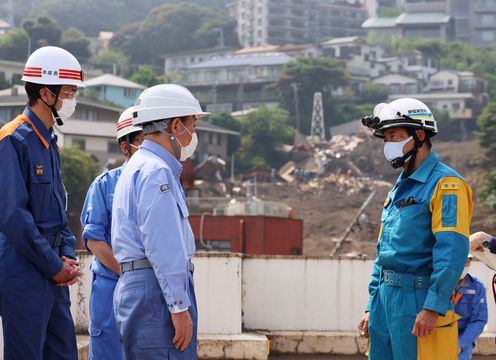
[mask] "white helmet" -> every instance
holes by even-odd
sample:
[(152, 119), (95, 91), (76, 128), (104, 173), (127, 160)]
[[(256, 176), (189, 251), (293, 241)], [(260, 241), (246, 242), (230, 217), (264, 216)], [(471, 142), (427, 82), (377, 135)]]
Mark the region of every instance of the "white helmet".
[(384, 137), (383, 130), (395, 127), (402, 127), (425, 130), (430, 132), (431, 137), (438, 133), (437, 124), (430, 109), (422, 102), (416, 99), (410, 98), (400, 98), (388, 104), (384, 103), (376, 105), (373, 116), (366, 117), (362, 119), (362, 124), (375, 130), (374, 135), (381, 138)]
[(123, 112), (120, 116), (117, 123), (117, 132), (116, 136), (118, 140), (124, 136), (134, 132), (142, 131), (142, 128), (139, 126), (133, 126), (133, 117), (134, 107), (130, 107)]
[(84, 87), (83, 82), (83, 73), (80, 65), (76, 58), (70, 53), (62, 48), (51, 46), (47, 46), (38, 49), (30, 55), (26, 63), (23, 73), (22, 81), (45, 85), (74, 85), (80, 87)]
[(143, 124), (154, 121), (193, 115), (199, 118), (209, 114), (208, 112), (203, 112), (199, 102), (188, 89), (182, 86), (173, 84), (160, 84), (144, 90), (136, 102), (133, 123), (135, 125)]

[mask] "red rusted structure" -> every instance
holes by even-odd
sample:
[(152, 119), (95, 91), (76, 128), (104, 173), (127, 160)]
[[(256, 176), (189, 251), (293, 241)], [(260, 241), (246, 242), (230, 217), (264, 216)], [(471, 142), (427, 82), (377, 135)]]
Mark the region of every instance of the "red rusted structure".
[(247, 254), (270, 255), (297, 255), (302, 253), (303, 243), (303, 220), (297, 219), (262, 216), (219, 216), (205, 215), (202, 222), (202, 215), (190, 215), (189, 219), (197, 242), (198, 249), (204, 248), (201, 240), (214, 250), (235, 252)]

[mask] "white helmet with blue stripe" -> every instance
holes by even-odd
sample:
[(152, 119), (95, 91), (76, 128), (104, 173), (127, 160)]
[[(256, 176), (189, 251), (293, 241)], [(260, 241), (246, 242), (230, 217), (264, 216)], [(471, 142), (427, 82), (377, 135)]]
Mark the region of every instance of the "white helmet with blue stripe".
[(374, 115), (368, 119), (368, 125), (364, 120), (364, 125), (371, 127), (374, 131), (374, 135), (380, 138), (384, 137), (383, 130), (395, 127), (402, 127), (425, 130), (430, 132), (431, 137), (438, 133), (437, 124), (429, 107), (419, 100), (411, 98), (400, 98), (387, 104), (385, 103), (378, 104), (374, 109)]

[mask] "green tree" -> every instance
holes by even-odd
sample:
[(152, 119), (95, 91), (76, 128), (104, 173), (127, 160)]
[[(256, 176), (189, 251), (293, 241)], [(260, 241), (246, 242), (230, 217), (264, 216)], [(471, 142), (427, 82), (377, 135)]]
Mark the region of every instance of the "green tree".
[(69, 224), (73, 232), (78, 233), (79, 226), (79, 219), (88, 188), (97, 175), (101, 172), (101, 168), (98, 162), (94, 160), (90, 154), (82, 150), (77, 147), (66, 147), (62, 149), (61, 154), (62, 178), (68, 194), (68, 199), (67, 210)]
[(287, 160), (283, 153), (277, 150), (280, 145), (291, 143), (295, 129), (288, 123), (288, 112), (279, 108), (272, 108), (262, 107), (242, 117), (241, 120), (242, 132), (241, 145), (239, 157), (241, 161), (242, 167), (247, 168), (254, 166), (264, 166), (279, 167)]
[(113, 73), (115, 68), (117, 75), (122, 76), (127, 73), (129, 66), (129, 58), (123, 52), (110, 50), (106, 49), (103, 49), (96, 54), (91, 57), (89, 62), (94, 68), (99, 69), (106, 73)]
[(332, 98), (331, 90), (336, 87), (347, 85), (350, 79), (338, 60), (332, 58), (316, 57), (302, 57), (285, 64), (283, 70), (282, 75), (274, 85), (280, 96), (281, 106), (291, 114), (294, 120), (296, 117), (295, 96), (298, 100), (300, 119), (300, 132), (310, 134), (310, 129), (313, 104), (313, 97), (315, 92), (322, 92), (324, 111), (324, 116), (331, 113), (333, 99)]
[(377, 84), (370, 82), (363, 84), (360, 93), (360, 101), (363, 103), (368, 103), (377, 104), (386, 101), (388, 96), (388, 91), (385, 85)]
[(130, 79), (130, 80), (145, 86), (150, 87), (156, 85), (160, 82), (160, 79), (155, 72), (151, 66), (147, 64), (141, 66), (138, 71), (133, 74)]
[(28, 34), (31, 41), (31, 51), (35, 50), (39, 47), (47, 45), (60, 46), (62, 30), (58, 24), (54, 19), (50, 17), (45, 15), (41, 15), (34, 18), (28, 18), (22, 21), (22, 27)]
[(496, 101), (492, 101), (486, 106), (477, 120), (479, 130), (476, 134), (478, 143), (483, 150), (486, 157), (493, 165), (496, 158)]
[(6, 60), (24, 62), (26, 61), (28, 54), (28, 34), (22, 29), (16, 29), (10, 31), (4, 35), (0, 37), (0, 58)]
[(71, 53), (80, 61), (86, 62), (91, 56), (91, 52), (89, 49), (90, 41), (84, 33), (73, 27), (71, 27), (64, 31), (62, 35), (61, 43), (61, 47), (65, 49)]
[[(218, 113), (207, 116), (207, 121), (214, 125), (215, 125), (237, 132), (241, 132), (242, 125), (240, 121), (235, 118), (228, 113)], [(228, 141), (227, 152), (229, 156), (234, 153), (239, 149), (241, 142), (240, 136), (228, 135)]]
[(163, 65), (159, 56), (166, 53), (217, 46), (221, 31), (223, 31), (225, 45), (237, 46), (239, 44), (235, 32), (236, 22), (226, 14), (217, 10), (190, 4), (178, 4), (172, 5), (168, 4), (155, 8), (144, 21), (131, 24), (123, 28), (115, 34), (110, 43), (110, 48), (122, 50), (129, 55), (133, 63), (146, 63)]

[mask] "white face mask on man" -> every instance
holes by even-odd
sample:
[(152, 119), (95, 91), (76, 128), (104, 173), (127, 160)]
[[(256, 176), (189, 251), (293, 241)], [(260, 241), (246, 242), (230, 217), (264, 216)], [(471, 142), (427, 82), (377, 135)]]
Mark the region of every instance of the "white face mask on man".
[(72, 116), (75, 110), (76, 106), (77, 103), (75, 98), (69, 99), (61, 99), (59, 96), (59, 100), (63, 103), (61, 107), (57, 112), (61, 118), (62, 120), (66, 120)]
[(178, 142), (181, 147), (181, 149), (179, 161), (184, 161), (192, 156), (194, 153), (198, 144), (198, 138), (196, 132), (191, 133), (185, 126), (181, 121), (181, 124), (184, 128), (192, 137), (192, 138), (189, 144), (185, 146), (182, 145), (177, 136), (176, 137), (177, 142)]
[[(384, 154), (386, 158), (388, 161), (392, 161), (395, 159), (400, 158), (404, 156), (403, 149), (406, 144), (414, 138), (411, 136), (406, 139), (402, 141), (398, 142), (386, 142), (384, 145)], [(404, 161), (408, 161), (408, 159)]]

